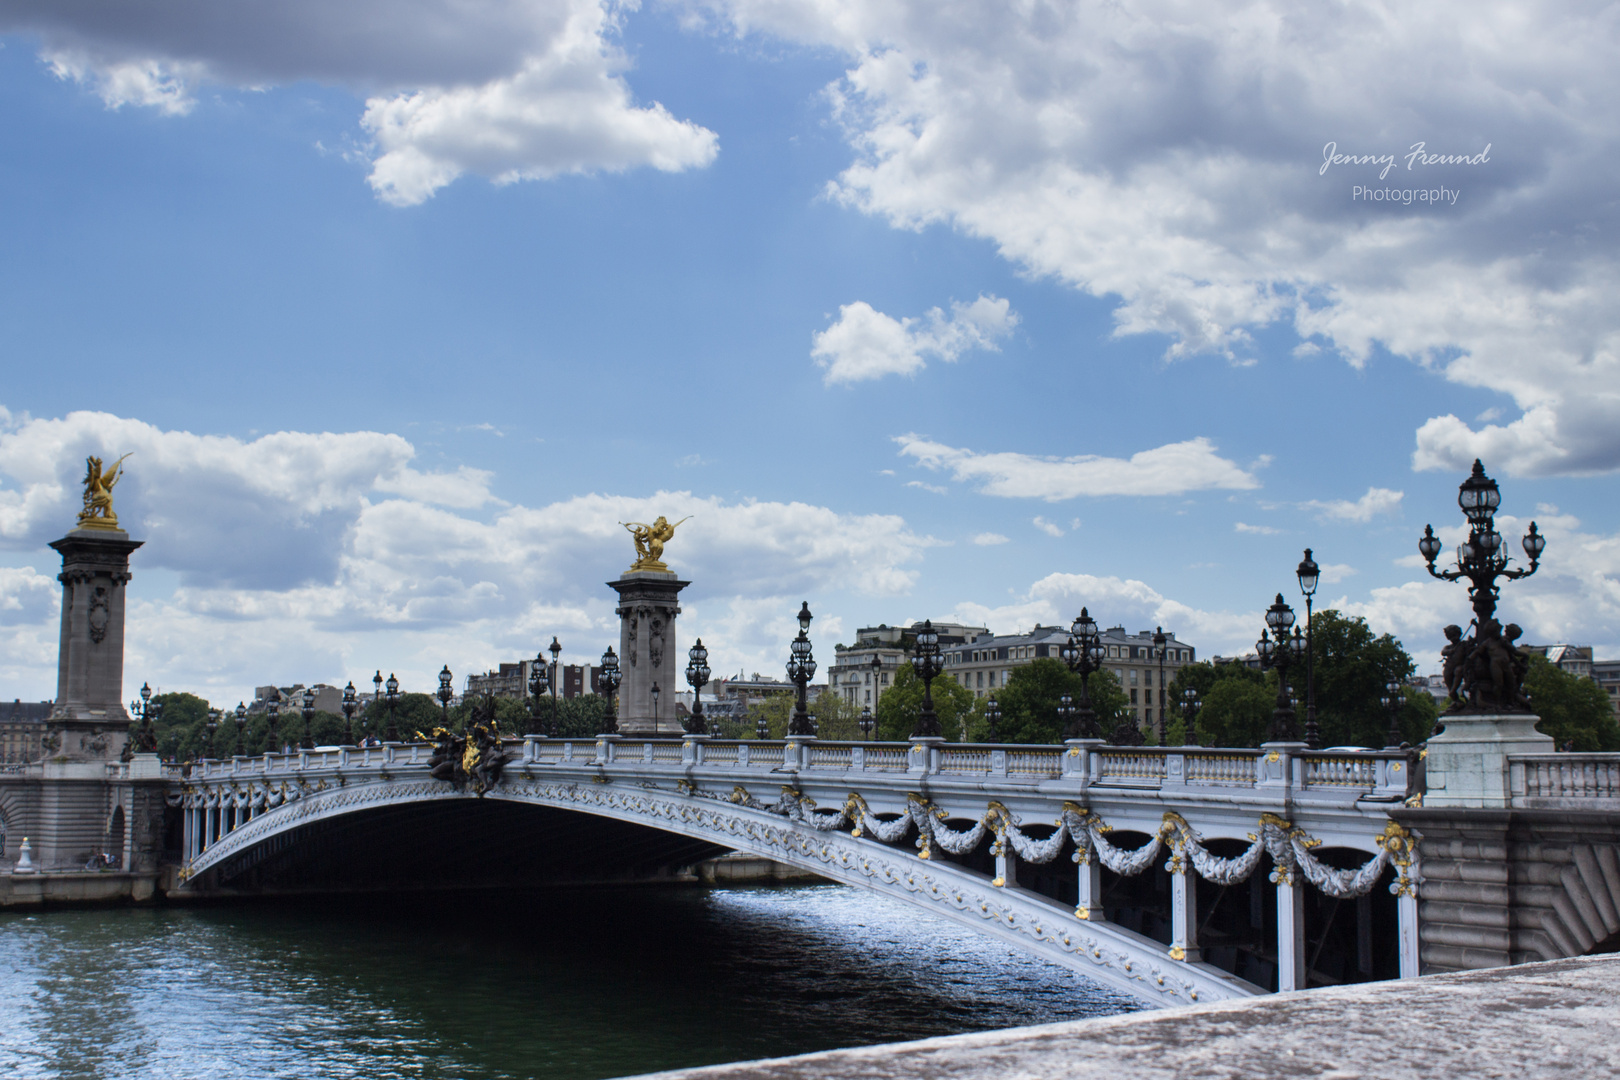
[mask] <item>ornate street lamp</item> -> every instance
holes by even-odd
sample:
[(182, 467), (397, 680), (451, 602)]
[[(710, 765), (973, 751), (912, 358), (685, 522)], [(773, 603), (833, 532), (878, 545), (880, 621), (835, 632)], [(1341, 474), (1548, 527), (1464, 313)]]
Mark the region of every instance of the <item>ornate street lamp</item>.
[(358, 701), (356, 691), (351, 679), (343, 690), (342, 709), (345, 718), (344, 739), (344, 745), (354, 746), (355, 742), (353, 726), (353, 717), (358, 707)]
[(602, 734), (612, 735), (617, 733), (616, 710), (616, 694), (622, 680), (622, 676), (618, 658), (610, 645), (601, 658), (596, 684), (606, 697), (608, 705)]
[(938, 633), (933, 628), (930, 620), (926, 620), (916, 635), (912, 666), (916, 675), (924, 681), (924, 700), (911, 738), (939, 738), (942, 733), (931, 695), (931, 681), (942, 673), (944, 667), (938, 640)]
[(882, 661), (880, 653), (874, 652), (870, 665), (871, 669), (870, 676), (873, 688), (871, 694), (870, 703), (875, 708), (881, 696), (880, 683), (882, 671)]
[(215, 744), (216, 734), (219, 726), (221, 713), (219, 709), (209, 709), (208, 718), (205, 725), (207, 733), (205, 746), (207, 751), (202, 757), (208, 758), (215, 750)]
[(439, 674), (439, 687), (436, 695), (441, 704), (441, 711), (444, 725), (447, 729), (449, 724), (448, 713), (448, 706), (454, 695), (452, 685), (454, 677), (446, 663)]
[(788, 678), (795, 684), (797, 694), (795, 708), (787, 733), (791, 737), (815, 737), (815, 727), (807, 709), (807, 685), (814, 676), (817, 666), (813, 658), (810, 639), (808, 633), (813, 617), (805, 600), (797, 617), (800, 627), (799, 633), (790, 646), (790, 658), (787, 665)]
[(384, 742), (399, 742), (400, 738), (396, 722), (396, 711), (399, 699), (399, 683), (392, 671), (385, 684), (385, 698), (387, 706), (387, 720), (383, 734)]
[(769, 725), (765, 714), (762, 712), (757, 716), (756, 723), (756, 737), (760, 740), (764, 740), (769, 738)]
[(1164, 672), (1168, 640), (1161, 627), (1157, 627), (1151, 640), (1157, 656), (1159, 677), (1157, 691), (1158, 696), (1157, 725), (1158, 743), (1164, 745), (1166, 732), (1165, 723), (1165, 702), (1166, 684)]
[(374, 696), (373, 700), (374, 704), (380, 704), (382, 697), (384, 681), (379, 668), (374, 677)]
[(240, 709), (235, 711), (226, 710), (226, 715), (230, 716), (234, 722), (236, 733), (236, 754), (241, 755), (246, 753), (245, 742), (245, 710)]
[(1089, 697), (1089, 677), (1101, 668), (1103, 653), (1098, 626), (1084, 606), (1080, 615), (1072, 624), (1069, 639), (1059, 648), (1060, 656), (1071, 671), (1080, 675), (1082, 684), (1078, 707), (1071, 707), (1064, 715), (1064, 739), (1084, 738), (1091, 739), (1102, 737)]
[(988, 726), (988, 741), (996, 744), (1000, 740), (999, 725), (1001, 710), (999, 704), (995, 696), (991, 695), (986, 702), (985, 715)]
[(278, 692), (277, 696), (266, 700), (268, 740), (272, 752), (282, 753), (282, 745), (279, 738), (279, 719), (280, 703)]
[(659, 734), (659, 706), (661, 690), (658, 683), (654, 681), (651, 686), (650, 693), (654, 711), (654, 738)]
[(1385, 687), (1385, 693), (1380, 699), (1381, 703), (1388, 712), (1390, 725), (1387, 736), (1387, 749), (1398, 749), (1403, 743), (1400, 719), (1405, 702), (1402, 680), (1391, 676)]
[(131, 701), (131, 713), (142, 722), (134, 735), (126, 744), (126, 757), (134, 752), (154, 752), (157, 748), (157, 739), (152, 727), (154, 718), (161, 714), (161, 701), (155, 704), (151, 701), (152, 692), (148, 683), (143, 683), (139, 701)]
[(552, 657), (550, 675), (551, 682), (552, 710), (550, 731), (555, 729), (560, 718), (560, 711), (558, 701), (559, 684), (561, 680), (561, 671), (558, 665), (559, 656), (562, 649), (555, 634), (553, 640), (548, 649)]
[(689, 734), (698, 735), (707, 734), (702, 711), (701, 696), (702, 687), (709, 681), (711, 670), (707, 663), (708, 650), (703, 646), (700, 637), (689, 651), (689, 662), (686, 672), (686, 678), (694, 693), (694, 702), (687, 730)]
[(1073, 737), (1069, 734), (1074, 730), (1075, 718), (1078, 711), (1071, 695), (1065, 693), (1059, 696), (1056, 711), (1061, 729), (1067, 737)]
[(531, 720), (531, 729), (547, 736), (555, 735), (554, 715), (550, 721), (541, 717), (541, 703), (550, 686), (550, 679), (543, 652), (538, 652), (532, 664), (528, 687), (531, 697), (533, 714)]
[(1306, 641), (1306, 714), (1305, 737), (1308, 747), (1320, 748), (1320, 733), (1318, 725), (1314, 695), (1314, 652), (1312, 634), (1313, 598), (1317, 587), (1320, 570), (1313, 558), (1312, 549), (1307, 548), (1296, 570), (1299, 585), (1307, 606)]
[(1279, 684), (1277, 701), (1266, 741), (1293, 741), (1297, 739), (1296, 718), (1288, 673), (1293, 664), (1303, 658), (1306, 650), (1303, 636), (1294, 626), (1296, 615), (1280, 593), (1266, 613), (1267, 626), (1256, 645), (1262, 669), (1278, 671)]
[(871, 706), (867, 704), (863, 704), (859, 720), (859, 725), (866, 740), (871, 741), (875, 720)]
[(1428, 524), (1418, 546), (1432, 576), (1449, 582), (1467, 578), (1474, 615), (1474, 637), (1459, 641), (1461, 632), (1453, 626), (1446, 631), (1453, 642), (1443, 650), (1451, 700), (1448, 713), (1464, 709), (1463, 693), (1468, 707), (1500, 712), (1529, 712), (1529, 701), (1523, 696), (1520, 666), (1515, 663), (1518, 628), (1512, 625), (1505, 631), (1494, 616), (1499, 595), (1498, 579), (1516, 580), (1536, 573), (1546, 541), (1533, 520), (1521, 543), (1529, 562), (1527, 568), (1509, 570), (1504, 540), (1494, 529), (1494, 513), (1501, 501), (1497, 483), (1485, 474), (1480, 460), (1476, 459), (1470, 476), (1459, 487), (1458, 503), (1470, 525), (1469, 537), (1457, 548), (1456, 569), (1437, 570), (1435, 564), (1442, 545)]
[(1188, 746), (1198, 746), (1199, 742), (1196, 729), (1196, 720), (1202, 706), (1197, 689), (1189, 687), (1182, 692), (1182, 707), (1185, 729), (1184, 744)]
[(304, 722), (304, 733), (300, 743), (302, 749), (313, 749), (315, 745), (312, 736), (312, 723), (315, 712), (314, 704), (315, 700), (315, 693), (313, 688), (306, 688), (302, 696), (301, 715)]

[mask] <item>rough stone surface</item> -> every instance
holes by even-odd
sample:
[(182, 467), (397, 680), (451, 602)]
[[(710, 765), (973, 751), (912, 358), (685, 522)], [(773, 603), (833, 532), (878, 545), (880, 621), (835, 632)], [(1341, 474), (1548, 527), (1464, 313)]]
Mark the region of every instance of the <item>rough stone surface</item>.
[(1330, 989), (1100, 1019), (982, 1033), (657, 1074), (694, 1080), (840, 1080), (904, 1078), (1058, 1080), (1183, 1080), (1190, 1077), (1252, 1080), (1367, 1077), (1382, 1080), (1588, 1078), (1620, 1076), (1620, 957), (1592, 957)]

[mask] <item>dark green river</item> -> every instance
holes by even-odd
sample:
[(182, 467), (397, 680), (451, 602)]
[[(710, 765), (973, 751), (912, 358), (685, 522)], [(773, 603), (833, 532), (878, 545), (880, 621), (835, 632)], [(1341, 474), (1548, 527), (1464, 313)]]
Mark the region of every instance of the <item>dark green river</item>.
[(0, 913), (0, 1077), (286, 1078), (548, 1078), (580, 1080), (1120, 1012), (1133, 1005), (1083, 978), (911, 909), (843, 886), (733, 889), (650, 887), (529, 894), (469, 894), (391, 899), (353, 897), (212, 907)]

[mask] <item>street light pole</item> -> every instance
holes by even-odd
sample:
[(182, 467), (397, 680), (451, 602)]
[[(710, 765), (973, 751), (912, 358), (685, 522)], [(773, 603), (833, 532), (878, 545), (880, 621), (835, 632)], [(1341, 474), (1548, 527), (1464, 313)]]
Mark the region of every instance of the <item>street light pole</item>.
[(621, 683), (622, 676), (618, 658), (610, 645), (601, 658), (597, 681), (598, 685), (607, 697), (608, 708), (602, 734), (613, 735), (617, 733), (616, 710), (616, 693)]
[(1312, 635), (1313, 613), (1313, 600), (1319, 577), (1319, 568), (1313, 558), (1312, 549), (1307, 548), (1296, 572), (1300, 587), (1307, 604), (1306, 645), (1306, 660), (1307, 672), (1305, 740), (1311, 749), (1319, 749), (1321, 741), (1317, 718), (1314, 694), (1314, 648)]
[(387, 711), (387, 718), (386, 725), (383, 735), (385, 742), (400, 742), (396, 719), (396, 711), (399, 698), (399, 683), (392, 671), (385, 684)]
[(1160, 625), (1156, 630), (1151, 640), (1157, 654), (1158, 664), (1158, 680), (1157, 737), (1159, 745), (1163, 745), (1166, 737), (1165, 720), (1165, 700), (1166, 686), (1164, 669), (1167, 647), (1167, 638)]
[(353, 716), (358, 706), (356, 690), (351, 679), (343, 691), (342, 708), (345, 718), (344, 745), (355, 745), (353, 726)]
[(561, 647), (556, 635), (548, 648), (552, 658), (551, 663), (551, 684), (552, 706), (551, 730), (555, 730), (560, 718), (560, 714), (558, 700), (559, 684), (562, 673), (558, 664)]
[(1266, 612), (1267, 625), (1256, 645), (1262, 668), (1277, 670), (1279, 678), (1277, 701), (1267, 739), (1272, 742), (1297, 740), (1298, 735), (1295, 723), (1296, 717), (1288, 674), (1293, 664), (1303, 657), (1306, 650), (1304, 637), (1295, 626), (1295, 614), (1279, 592), (1275, 601)]
[(536, 731), (549, 737), (556, 735), (555, 726), (541, 716), (542, 702), (550, 684), (548, 670), (543, 653), (538, 652), (531, 666), (529, 688), (533, 705), (531, 725)]
[(924, 701), (911, 738), (940, 738), (942, 733), (931, 695), (931, 681), (942, 673), (944, 666), (938, 642), (938, 633), (933, 628), (930, 620), (926, 620), (916, 636), (912, 663), (914, 671), (924, 682)]
[(814, 676), (817, 665), (813, 658), (812, 649), (808, 633), (813, 617), (805, 600), (797, 617), (800, 627), (799, 633), (790, 646), (790, 658), (787, 665), (787, 674), (796, 687), (796, 703), (787, 734), (794, 737), (815, 737), (815, 728), (807, 709), (807, 684)]
[[(1101, 668), (1102, 648), (1097, 624), (1089, 615), (1087, 608), (1083, 607), (1080, 616), (1073, 622), (1069, 638), (1060, 649), (1060, 656), (1071, 671), (1078, 673), (1082, 679), (1080, 700), (1077, 707), (1071, 703), (1064, 713), (1064, 739), (1099, 738), (1101, 734), (1089, 697), (1089, 676)], [(1131, 726), (1135, 726), (1133, 716)]]
[(304, 722), (304, 732), (300, 744), (301, 749), (314, 749), (315, 745), (312, 734), (312, 723), (315, 712), (314, 704), (315, 696), (313, 688), (306, 688), (302, 697), (301, 715)]
[(454, 695), (452, 685), (454, 677), (446, 663), (439, 674), (439, 688), (437, 692), (437, 696), (441, 703), (442, 724), (446, 729), (449, 725), (448, 712), (448, 706)]
[(1000, 738), (999, 725), (1001, 714), (1000, 706), (996, 698), (993, 694), (987, 700), (985, 708), (985, 715), (988, 726), (987, 738), (990, 743), (998, 743)]
[(659, 733), (659, 716), (660, 686), (655, 680), (651, 686), (651, 698), (654, 710), (654, 737), (656, 738)]
[(1198, 746), (1199, 742), (1196, 730), (1196, 720), (1202, 705), (1196, 688), (1189, 687), (1182, 692), (1182, 705), (1185, 728), (1184, 739), (1184, 744), (1188, 746)]
[(707, 662), (708, 651), (702, 644), (700, 637), (689, 651), (689, 662), (686, 672), (686, 677), (694, 692), (694, 701), (687, 733), (695, 735), (703, 735), (707, 733), (702, 711), (701, 696), (702, 687), (708, 682), (711, 672)]

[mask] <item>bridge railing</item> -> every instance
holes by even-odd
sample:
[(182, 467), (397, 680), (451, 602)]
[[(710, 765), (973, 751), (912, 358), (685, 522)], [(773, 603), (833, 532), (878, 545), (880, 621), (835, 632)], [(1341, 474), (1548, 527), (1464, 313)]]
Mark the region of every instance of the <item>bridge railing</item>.
[(1620, 753), (1572, 753), (1557, 753), (1509, 756), (1510, 793), (1515, 806), (1526, 808), (1579, 808), (1583, 805), (1604, 801), (1604, 809), (1612, 809), (1615, 800), (1620, 799)]
[[(812, 774), (897, 774), (1032, 784), (1063, 780), (1090, 787), (1148, 790), (1221, 789), (1287, 789), (1334, 798), (1404, 799), (1412, 793), (1412, 760), (1407, 750), (1312, 751), (1297, 743), (1258, 748), (1117, 747), (1086, 739), (1062, 745), (853, 742), (849, 741), (607, 737), (571, 739), (519, 736), (504, 740), (514, 765), (611, 766), (616, 764), (679, 771), (696, 767), (739, 771), (776, 770)], [(165, 775), (172, 780), (251, 779), (388, 766), (425, 766), (432, 748), (426, 743), (390, 743), (375, 747), (327, 747), (165, 766)], [(1515, 765), (1516, 793), (1532, 797), (1613, 797), (1620, 792), (1620, 755), (1543, 755)]]

